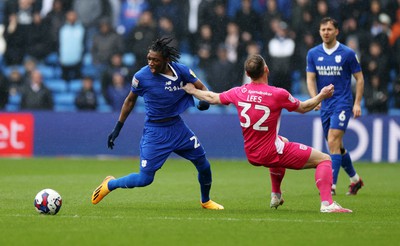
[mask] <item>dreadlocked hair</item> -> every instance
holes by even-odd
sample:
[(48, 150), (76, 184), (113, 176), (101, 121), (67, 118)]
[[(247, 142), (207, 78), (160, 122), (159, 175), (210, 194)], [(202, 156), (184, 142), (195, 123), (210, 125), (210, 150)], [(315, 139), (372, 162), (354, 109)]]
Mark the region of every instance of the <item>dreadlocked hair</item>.
[(150, 47), (148, 48), (151, 50), (155, 52), (159, 52), (165, 58), (169, 58), (170, 61), (174, 62), (178, 62), (178, 60), (180, 57), (180, 53), (175, 47), (167, 45), (174, 39), (169, 37), (163, 37), (165, 38), (160, 38), (154, 41)]

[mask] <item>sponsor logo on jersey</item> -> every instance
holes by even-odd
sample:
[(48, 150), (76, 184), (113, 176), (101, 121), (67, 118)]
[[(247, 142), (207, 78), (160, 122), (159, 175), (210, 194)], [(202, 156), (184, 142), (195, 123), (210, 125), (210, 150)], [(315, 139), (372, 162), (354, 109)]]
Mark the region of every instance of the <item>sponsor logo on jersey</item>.
[(330, 76), (340, 76), (343, 70), (342, 66), (316, 66), (316, 68), (318, 72), (319, 75)]
[(324, 59), (324, 57), (318, 57), (318, 61), (323, 61)]

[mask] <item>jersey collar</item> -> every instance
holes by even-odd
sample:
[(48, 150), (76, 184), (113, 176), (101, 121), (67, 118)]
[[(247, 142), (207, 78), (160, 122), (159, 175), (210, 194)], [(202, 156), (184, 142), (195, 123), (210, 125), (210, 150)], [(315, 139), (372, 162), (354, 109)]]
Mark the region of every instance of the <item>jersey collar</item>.
[(325, 47), (324, 43), (322, 43), (322, 46), (325, 52), (329, 55), (330, 55), (335, 51), (337, 50), (340, 44), (339, 41), (336, 41), (336, 45), (333, 47), (329, 49)]

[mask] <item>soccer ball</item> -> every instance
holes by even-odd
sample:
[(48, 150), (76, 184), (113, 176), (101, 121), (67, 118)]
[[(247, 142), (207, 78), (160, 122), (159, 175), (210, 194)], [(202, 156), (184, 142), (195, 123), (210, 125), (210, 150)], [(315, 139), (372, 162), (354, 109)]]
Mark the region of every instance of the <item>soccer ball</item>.
[(37, 193), (37, 194), (34, 201), (34, 205), (37, 212), (41, 214), (47, 214), (54, 215), (58, 213), (62, 205), (62, 199), (59, 193), (52, 189), (44, 189)]

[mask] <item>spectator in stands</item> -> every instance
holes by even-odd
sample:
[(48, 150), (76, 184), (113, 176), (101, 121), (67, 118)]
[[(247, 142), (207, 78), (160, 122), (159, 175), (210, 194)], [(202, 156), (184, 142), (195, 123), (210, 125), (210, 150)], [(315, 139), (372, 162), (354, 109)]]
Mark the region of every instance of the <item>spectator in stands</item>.
[(364, 73), (365, 79), (368, 83), (368, 81), (372, 82), (371, 80), (373, 76), (378, 76), (380, 81), (380, 86), (387, 88), (390, 78), (389, 76), (390, 72), (389, 59), (387, 55), (383, 51), (382, 47), (379, 42), (375, 41), (370, 43), (369, 53), (364, 55), (361, 61), (362, 68)]
[(232, 21), (228, 23), (227, 28), (227, 36), (226, 36), (224, 44), (227, 50), (227, 57), (230, 62), (235, 63), (238, 61), (239, 51), (240, 50), (238, 50), (241, 45), (240, 31), (239, 26), (234, 22)]
[(271, 29), (271, 24), (273, 20), (278, 20), (280, 21), (282, 19), (281, 14), (278, 9), (276, 0), (271, 0), (267, 1), (267, 11), (263, 14), (262, 21), (262, 34), (261, 38), (262, 38), (261, 42), (264, 43), (268, 43), (270, 39), (272, 39), (274, 35), (274, 33)]
[(181, 9), (179, 1), (175, 0), (156, 0), (154, 6), (152, 6), (152, 12), (154, 13), (154, 17), (156, 20), (160, 20), (163, 16), (169, 19), (172, 23), (174, 27), (174, 30), (176, 38), (180, 41), (185, 34), (183, 31), (182, 9)]
[(252, 0), (241, 0), (241, 8), (234, 14), (233, 20), (239, 27), (241, 35), (241, 39), (246, 42), (253, 40), (257, 41), (261, 40), (261, 35), (260, 33), (262, 20), (260, 15), (254, 9), (252, 4)]
[(394, 82), (393, 90), (394, 100), (394, 107), (400, 109), (400, 75), (398, 75)]
[(0, 74), (0, 110), (4, 109), (8, 102), (9, 94), (9, 84), (6, 77), (1, 73)]
[(174, 24), (170, 18), (166, 16), (163, 16), (158, 19), (158, 36), (161, 37), (168, 37), (173, 38), (173, 42), (170, 44), (174, 47), (178, 49), (179, 49), (179, 44), (180, 46), (179, 40), (176, 34), (176, 30)]
[(96, 110), (97, 106), (97, 96), (93, 86), (93, 78), (88, 76), (87, 76), (82, 79), (82, 88), (78, 93), (75, 99), (75, 103), (76, 107), (80, 110)]
[(200, 26), (198, 34), (198, 39), (197, 37), (195, 45), (196, 49), (196, 55), (198, 56), (199, 60), (199, 68), (206, 72), (209, 68), (210, 64), (210, 61), (216, 56), (214, 56), (216, 48), (216, 43), (213, 36), (213, 31), (210, 25), (206, 24)]
[(108, 63), (112, 55), (116, 53), (123, 53), (125, 49), (123, 37), (116, 33), (112, 26), (109, 18), (104, 18), (99, 21), (99, 32), (95, 34), (93, 38), (93, 42), (91, 50), (92, 58), (92, 63), (97, 66), (102, 70)]
[(297, 70), (300, 74), (300, 83), (301, 81), (300, 87), (301, 91), (305, 94), (307, 93), (306, 82), (306, 70), (304, 69), (306, 66), (306, 59), (303, 58), (307, 57), (307, 55), (308, 51), (316, 45), (314, 37), (312, 33), (313, 32), (308, 31), (300, 34), (298, 34), (300, 38), (298, 42), (296, 44), (294, 58), (295, 62), (293, 67), (296, 72)]
[(62, 78), (67, 81), (80, 78), (81, 76), (81, 71), (83, 55), (85, 50), (85, 29), (78, 19), (76, 12), (71, 10), (66, 13), (66, 20), (65, 24), (61, 27), (59, 35), (59, 58), (61, 66), (62, 72)]
[(147, 53), (148, 44), (152, 42), (156, 38), (157, 34), (157, 24), (153, 16), (152, 12), (148, 11), (144, 11), (141, 15), (138, 24), (132, 29), (130, 33), (127, 34), (125, 44), (126, 42), (126, 51), (135, 55), (134, 71), (138, 70), (143, 66), (147, 65)]
[(27, 0), (18, 0), (20, 1), (11, 2), (9, 12), (9, 18), (6, 24), (5, 29), (4, 36), (6, 41), (7, 47), (4, 56), (7, 65), (16, 65), (22, 63), (23, 59), (27, 52), (28, 47), (32, 44), (31, 41), (31, 37), (33, 34), (33, 28), (34, 18), (35, 14), (39, 18), (40, 18), (38, 10), (34, 8), (33, 1)]
[(53, 110), (53, 99), (51, 91), (43, 84), (43, 79), (41, 74), (39, 70), (36, 70), (32, 72), (29, 84), (25, 85), (22, 90), (21, 97), (21, 104), (20, 106), (21, 110)]
[(240, 81), (236, 80), (235, 64), (229, 61), (227, 57), (227, 49), (224, 44), (220, 44), (217, 50), (217, 58), (212, 61), (211, 65), (206, 74), (207, 82), (210, 86), (213, 91), (218, 92), (222, 92), (240, 84)]
[(108, 87), (112, 84), (112, 81), (114, 73), (118, 73), (123, 76), (125, 82), (129, 84), (131, 80), (132, 72), (131, 74), (132, 69), (130, 69), (127, 65), (123, 64), (122, 55), (121, 53), (116, 53), (114, 54), (113, 54), (110, 60), (109, 64), (106, 68), (102, 73), (101, 78), (101, 87), (102, 93), (107, 102), (110, 103), (110, 101), (107, 95), (107, 91)]
[(388, 98), (387, 87), (383, 86), (381, 82), (381, 78), (377, 75), (373, 75), (370, 79), (369, 83), (367, 83), (365, 90), (365, 104), (367, 109), (370, 114), (386, 114), (388, 111)]
[(102, 18), (106, 17), (110, 18), (111, 14), (111, 7), (108, 0), (73, 0), (73, 9), (77, 14), (79, 20), (80, 20), (86, 31), (85, 42), (85, 49), (90, 50), (92, 46), (93, 37), (98, 31), (99, 22)]
[(196, 35), (200, 25), (200, 6), (202, 2), (206, 2), (207, 1), (199, 0), (184, 0), (181, 7), (183, 16), (182, 19), (183, 29), (185, 34), (184, 41), (185, 41), (187, 45), (188, 51), (191, 55), (195, 54), (195, 48), (194, 46)]
[(146, 0), (121, 0), (121, 13), (118, 28), (117, 27), (118, 33), (120, 33), (124, 35), (124, 36), (128, 34), (137, 24), (141, 15), (144, 11), (149, 9), (150, 6)]
[(328, 3), (326, 0), (318, 0), (316, 1), (315, 14), (315, 19), (317, 20), (321, 20), (323, 18), (327, 17), (331, 15)]
[(35, 58), (27, 56), (23, 61), (23, 65), (24, 69), (23, 79), (26, 84), (31, 78), (31, 73), (37, 69), (37, 65), (38, 61)]
[(239, 57), (239, 61), (236, 64), (236, 68), (235, 68), (237, 75), (237, 80), (242, 82), (238, 85), (243, 84), (249, 83), (251, 82), (251, 78), (246, 75), (244, 70), (243, 67), (244, 62), (251, 56), (254, 55), (261, 54), (261, 48), (258, 42), (253, 41), (248, 43), (247, 42), (245, 49), (246, 52), (242, 54), (243, 55)]
[(26, 37), (28, 38), (26, 50), (25, 55), (33, 57), (39, 61), (42, 61), (51, 51), (49, 48), (51, 43), (49, 37), (49, 27), (43, 22), (42, 18), (38, 12), (33, 15), (33, 20), (30, 29), (30, 34)]
[(25, 85), (24, 79), (23, 76), (19, 70), (20, 69), (14, 68), (11, 71), (9, 77), (8, 75), (9, 94), (13, 96), (21, 93), (23, 88)]
[(269, 41), (268, 46), (268, 56), (270, 57), (271, 71), (271, 81), (273, 81), (273, 86), (275, 86), (283, 88), (290, 92), (291, 92), (292, 80), (292, 65), (295, 49), (295, 42), (293, 38), (289, 35), (290, 30), (285, 22), (279, 22), (275, 30), (275, 36)]
[(44, 21), (44, 25), (49, 29), (48, 36), (46, 37), (49, 41), (49, 45), (47, 49), (50, 53), (59, 51), (58, 50), (59, 40), (59, 32), (61, 28), (65, 22), (65, 17), (66, 11), (64, 5), (63, 6), (64, 2), (63, 0), (54, 0), (52, 9), (48, 13), (44, 18), (43, 23)]
[(353, 16), (350, 16), (345, 18), (342, 23), (342, 27), (339, 39), (339, 42), (344, 43), (346, 43), (349, 38), (356, 38), (358, 41), (361, 54), (368, 53), (369, 45), (371, 41), (372, 37), (370, 33), (363, 28), (360, 27), (358, 22), (357, 21)]
[[(207, 24), (211, 26), (212, 26), (213, 36), (216, 43), (219, 44), (224, 42), (226, 36), (227, 26), (230, 20), (226, 13), (226, 7), (225, 0), (215, 0), (214, 2), (213, 0), (213, 5), (211, 14), (207, 20), (202, 24)], [(205, 11), (210, 11), (209, 9)]]
[(124, 78), (120, 73), (116, 72), (115, 74), (114, 72), (112, 79), (112, 83), (107, 89), (107, 97), (109, 101), (110, 106), (112, 107), (114, 111), (119, 111), (121, 108), (123, 104), (125, 99), (129, 93), (131, 88), (130, 84), (126, 83), (125, 84)]

